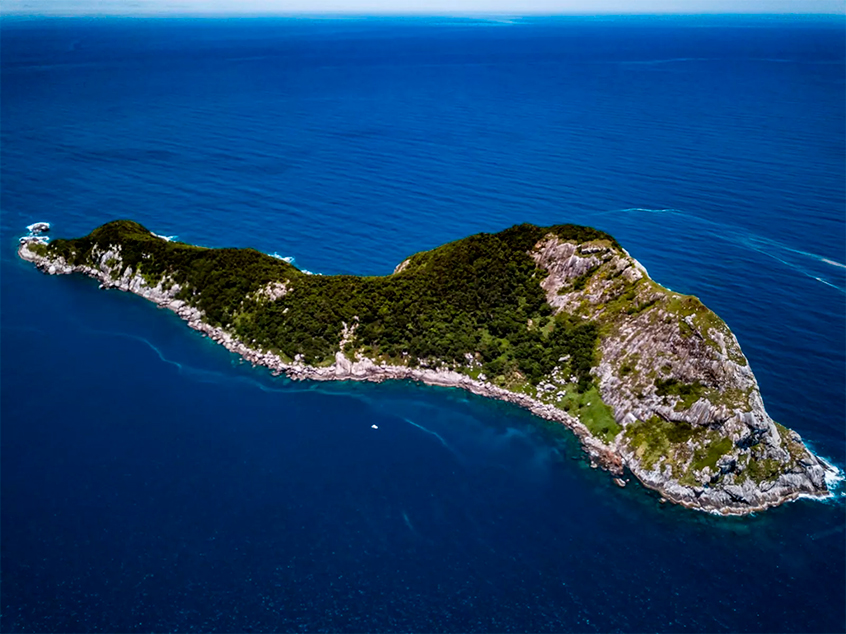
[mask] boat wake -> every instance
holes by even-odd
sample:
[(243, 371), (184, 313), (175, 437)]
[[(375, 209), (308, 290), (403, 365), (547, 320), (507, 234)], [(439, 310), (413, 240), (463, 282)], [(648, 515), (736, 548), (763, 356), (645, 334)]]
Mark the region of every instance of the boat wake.
[(655, 209), (637, 207), (599, 212), (599, 216), (627, 214), (646, 214), (679, 216), (687, 223), (696, 223), (702, 226), (702, 231), (719, 240), (733, 243), (755, 251), (775, 260), (794, 271), (843, 293), (846, 294), (846, 264), (825, 256), (785, 244), (777, 240), (762, 236), (744, 228), (710, 220), (689, 212), (673, 208), (661, 208)]

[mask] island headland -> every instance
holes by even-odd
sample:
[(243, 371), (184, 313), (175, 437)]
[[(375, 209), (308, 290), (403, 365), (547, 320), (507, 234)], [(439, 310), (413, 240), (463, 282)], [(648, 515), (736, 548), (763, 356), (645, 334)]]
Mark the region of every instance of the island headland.
[(809, 450), (798, 434), (773, 421), (766, 412), (756, 380), (734, 335), (723, 321), (695, 297), (676, 293), (657, 284), (611, 235), (588, 227), (518, 225), (495, 234), (480, 233), (407, 258), (388, 276), (375, 277), (310, 275), (279, 259), (249, 248), (206, 248), (165, 239), (133, 221), (121, 220), (106, 224), (78, 239), (21, 239), (18, 255), (48, 274), (81, 273), (99, 280), (102, 287), (129, 291), (174, 311), (192, 327), (254, 364), (298, 380), (369, 380), (405, 379), (458, 388), (520, 405), (542, 418), (566, 425), (578, 436), (592, 463), (620, 477), (627, 468), (639, 481), (668, 500), (695, 509), (727, 515), (749, 514), (801, 497), (828, 497), (839, 471)]

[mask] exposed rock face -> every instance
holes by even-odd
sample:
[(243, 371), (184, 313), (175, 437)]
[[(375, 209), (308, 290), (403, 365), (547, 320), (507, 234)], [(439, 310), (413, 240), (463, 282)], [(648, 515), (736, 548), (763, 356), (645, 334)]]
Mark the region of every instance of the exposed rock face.
[(542, 285), (552, 306), (602, 323), (599, 365), (594, 369), (603, 401), (613, 408), (617, 422), (624, 428), (612, 444), (628, 468), (646, 485), (660, 491), (668, 499), (691, 506), (731, 513), (769, 507), (797, 495), (827, 495), (826, 472), (832, 468), (808, 451), (797, 434), (775, 424), (765, 411), (758, 384), (731, 330), (695, 298), (676, 294), (651, 282), (642, 266), (624, 251), (599, 243), (571, 244), (550, 235), (538, 244), (532, 254), (537, 264), (549, 272)]
[(50, 224), (46, 222), (36, 222), (26, 227), (28, 231), (32, 234), (39, 234), (43, 232), (48, 232), (50, 229)]
[(405, 260), (396, 266), (393, 272), (394, 275), (398, 274), (402, 272), (407, 268), (410, 263), (410, 258)]
[(49, 238), (41, 234), (50, 231), (50, 224), (45, 222), (36, 222), (26, 227), (29, 232), (29, 234), (20, 238), (18, 243), (23, 244), (27, 242), (32, 242), (46, 244), (49, 242)]
[(285, 296), (288, 292), (290, 290), (288, 286), (285, 282), (271, 282), (257, 291), (256, 294), (256, 298), (272, 302)]
[[(622, 430), (606, 443), (598, 438), (579, 420), (542, 396), (559, 394), (563, 386), (576, 380), (558, 368), (538, 386), (538, 398), (510, 391), (479, 378), (442, 366), (438, 360), (420, 360), (419, 367), (377, 363), (350, 348), (358, 322), (344, 323), (340, 345), (332, 364), (321, 368), (305, 364), (299, 357), (288, 363), (272, 352), (251, 348), (225, 329), (208, 325), (201, 311), (177, 297), (183, 289), (166, 276), (151, 285), (142, 274), (123, 264), (120, 245), (92, 249), (86, 265), (71, 265), (59, 256), (47, 255), (44, 245), (21, 243), (18, 254), (48, 274), (81, 273), (100, 280), (102, 287), (130, 291), (175, 312), (191, 326), (250, 362), (298, 380), (367, 380), (408, 379), (435, 385), (458, 387), (480, 395), (515, 403), (546, 419), (565, 424), (576, 433), (593, 462), (620, 476), (625, 465), (645, 485), (661, 492), (667, 499), (694, 508), (729, 514), (742, 514), (770, 507), (801, 495), (827, 496), (826, 477), (833, 469), (811, 453), (798, 435), (774, 423), (766, 413), (754, 375), (729, 328), (695, 298), (676, 294), (654, 283), (636, 260), (604, 239), (575, 245), (551, 234), (536, 244), (530, 255), (546, 274), (540, 283), (552, 308), (591, 320), (600, 326), (599, 360), (593, 371), (603, 402), (611, 407)], [(244, 300), (273, 302), (290, 292), (287, 283), (279, 281), (267, 284)], [(393, 271), (400, 274), (409, 263), (407, 259)], [(468, 354), (468, 368), (475, 361)]]

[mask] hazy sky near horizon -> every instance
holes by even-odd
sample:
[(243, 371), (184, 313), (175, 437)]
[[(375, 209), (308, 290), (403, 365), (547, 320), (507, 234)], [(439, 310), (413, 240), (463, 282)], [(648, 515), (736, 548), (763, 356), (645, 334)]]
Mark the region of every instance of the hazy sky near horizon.
[(466, 13), (506, 13), (514, 15), (543, 14), (697, 14), (701, 13), (826, 14), (846, 14), (846, 0), (283, 0), (3, 0), (0, 14), (49, 15), (261, 15), (288, 15), (297, 13), (382, 14), (428, 14), (451, 15)]

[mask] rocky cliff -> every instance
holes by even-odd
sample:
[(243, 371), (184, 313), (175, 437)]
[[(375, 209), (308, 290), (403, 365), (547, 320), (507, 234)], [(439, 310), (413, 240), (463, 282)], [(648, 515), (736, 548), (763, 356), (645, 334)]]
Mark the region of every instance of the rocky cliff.
[(612, 407), (621, 430), (612, 443), (628, 468), (646, 485), (660, 491), (666, 498), (689, 506), (731, 512), (765, 508), (802, 494), (823, 495), (827, 490), (825, 476), (832, 469), (809, 451), (797, 434), (772, 421), (764, 407), (758, 384), (736, 339), (725, 323), (694, 297), (671, 292), (650, 280), (643, 266), (623, 250), (601, 242), (577, 245), (549, 236), (537, 245), (532, 256), (550, 274), (541, 282), (551, 306), (601, 323), (600, 360), (594, 370), (602, 399)]
[[(102, 287), (130, 291), (176, 312), (193, 327), (248, 360), (295, 379), (326, 380), (366, 380), (407, 379), (460, 388), (523, 406), (537, 415), (566, 425), (578, 435), (591, 459), (618, 476), (627, 468), (643, 483), (671, 501), (694, 508), (728, 514), (742, 514), (767, 508), (802, 495), (824, 497), (830, 493), (826, 480), (835, 470), (810, 452), (797, 434), (774, 422), (765, 411), (757, 383), (732, 331), (697, 299), (667, 290), (650, 279), (645, 269), (609, 236), (586, 233), (587, 239), (568, 239), (573, 231), (533, 231), (525, 253), (533, 264), (532, 284), (539, 284), (552, 316), (530, 318), (524, 329), (553, 328), (556, 316), (595, 325), (597, 336), (588, 385), (578, 378), (569, 354), (554, 360), (550, 371), (537, 382), (526, 381), (517, 364), (494, 379), (485, 375), (479, 351), (467, 350), (461, 361), (386, 355), (359, 334), (358, 314), (340, 324), (333, 355), (326, 363), (306, 363), (302, 354), (288, 356), (277, 347), (246, 340), (238, 324), (268, 309), (276, 320), (284, 320), (304, 292), (295, 268), (268, 269), (267, 278), (244, 289), (231, 322), (210, 320), (199, 299), (202, 293), (177, 266), (184, 254), (175, 257), (165, 266), (145, 267), (158, 245), (133, 228), (143, 239), (106, 232), (56, 246), (24, 241), (18, 254), (48, 274), (81, 273), (100, 280)], [(393, 277), (413, 275), (431, 255), (411, 257), (396, 268)]]

